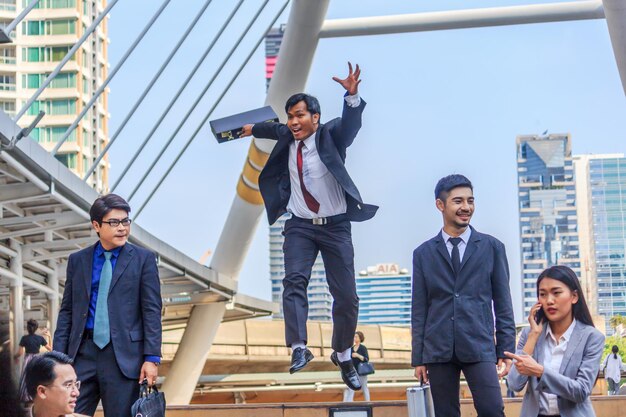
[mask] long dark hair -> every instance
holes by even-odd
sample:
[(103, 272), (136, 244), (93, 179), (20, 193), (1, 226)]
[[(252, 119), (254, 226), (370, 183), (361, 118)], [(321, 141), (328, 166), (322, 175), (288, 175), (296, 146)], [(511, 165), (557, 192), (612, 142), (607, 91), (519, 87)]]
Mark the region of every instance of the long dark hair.
[(572, 291), (577, 293), (578, 297), (578, 302), (572, 305), (572, 312), (575, 319), (587, 325), (594, 326), (591, 314), (588, 307), (578, 278), (572, 269), (563, 265), (557, 265), (545, 269), (539, 276), (536, 283), (537, 293), (539, 293), (539, 286), (541, 281), (545, 278), (553, 279), (564, 283)]
[(38, 327), (38, 322), (34, 319), (29, 319), (27, 322), (27, 330), (29, 335), (32, 335), (37, 331)]
[(619, 351), (619, 347), (617, 345), (613, 345), (612, 348), (612, 352), (615, 360), (616, 358), (617, 360), (617, 354)]

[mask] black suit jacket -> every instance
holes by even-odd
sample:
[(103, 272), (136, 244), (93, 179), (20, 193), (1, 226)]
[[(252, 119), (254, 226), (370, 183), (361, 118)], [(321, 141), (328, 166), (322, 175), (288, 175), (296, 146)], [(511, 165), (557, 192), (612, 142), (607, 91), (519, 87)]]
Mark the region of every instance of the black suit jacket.
[[(120, 252), (114, 269), (108, 297), (108, 304), (111, 339), (117, 362), (123, 374), (130, 379), (138, 378), (145, 355), (161, 356), (161, 343), (162, 339), (161, 318), (162, 303), (159, 278), (155, 254), (141, 247), (126, 243)], [(53, 348), (75, 358), (81, 342), (87, 318), (91, 291), (92, 268), (95, 244), (69, 256), (65, 287), (54, 338)]]
[[(317, 150), (321, 160), (343, 189), (347, 200), (347, 214), (350, 221), (363, 221), (372, 218), (379, 207), (364, 203), (356, 186), (345, 168), (346, 150), (353, 142), (361, 126), (361, 115), (366, 104), (363, 99), (359, 106), (353, 108), (347, 105), (344, 100), (342, 117), (334, 119), (325, 124), (320, 124), (317, 130), (315, 139)], [(287, 211), (287, 206), (291, 193), (291, 188), (288, 165), (289, 155), (289, 145), (295, 140), (291, 132), (285, 124), (277, 123), (256, 123), (252, 129), (254, 137), (278, 140), (266, 164), (259, 177), (259, 186), (265, 205), (269, 222), (272, 225), (279, 217)]]
[[(515, 347), (515, 328), (509, 284), (509, 271), (504, 245), (494, 237), (481, 233), (473, 229), (463, 257), (458, 277), (454, 274), (450, 257), (441, 233), (418, 247), (413, 254), (412, 325), (412, 366), (451, 361), (454, 351), (459, 360), (467, 363), (485, 361), (496, 362), (497, 358), (505, 358), (504, 351), (512, 352)], [(495, 311), (495, 343), (493, 311)]]

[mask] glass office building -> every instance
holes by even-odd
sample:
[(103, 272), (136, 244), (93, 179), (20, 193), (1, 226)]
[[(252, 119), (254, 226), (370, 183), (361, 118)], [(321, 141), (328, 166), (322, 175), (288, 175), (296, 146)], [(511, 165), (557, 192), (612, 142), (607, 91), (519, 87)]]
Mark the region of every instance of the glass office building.
[(359, 299), (359, 309), (358, 324), (403, 325), (409, 326), (411, 321), (411, 291), (412, 279), (408, 269), (400, 269), (397, 264), (378, 264), (360, 272), (356, 278), (357, 292)]
[(615, 315), (626, 315), (626, 264), (625, 260), (626, 248), (626, 158), (622, 155), (588, 155), (589, 189), (591, 196), (591, 213), (593, 228), (593, 234), (595, 261), (595, 268), (597, 279), (597, 313), (605, 317), (607, 335), (612, 333), (609, 323), (610, 318)]
[(560, 264), (570, 266), (579, 276), (581, 271), (577, 223), (576, 196), (571, 149), (571, 138), (569, 134), (551, 134), (549, 135), (523, 135), (516, 137), (517, 151), (519, 219), (521, 246), (521, 266), (524, 314), (527, 315), (530, 308), (537, 301), (536, 286), (536, 278), (547, 267)]

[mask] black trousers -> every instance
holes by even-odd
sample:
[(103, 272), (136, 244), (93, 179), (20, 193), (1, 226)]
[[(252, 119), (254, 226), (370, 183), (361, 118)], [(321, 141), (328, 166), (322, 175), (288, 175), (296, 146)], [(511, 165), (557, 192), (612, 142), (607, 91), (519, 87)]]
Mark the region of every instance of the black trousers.
[(76, 406), (75, 413), (93, 416), (100, 400), (102, 400), (105, 417), (123, 417), (130, 416), (132, 403), (137, 400), (139, 393), (138, 379), (130, 379), (123, 375), (117, 364), (113, 348), (110, 342), (102, 351), (95, 345), (91, 339), (83, 339), (74, 363), (77, 378), (81, 383), (80, 394)]
[(332, 311), (333, 323), (332, 348), (336, 351), (340, 352), (352, 347), (358, 319), (358, 299), (354, 271), (354, 253), (351, 234), (351, 223), (347, 220), (325, 225), (315, 225), (294, 219), (286, 221), (284, 232), (285, 239), (283, 247), (285, 267), (283, 306), (287, 347), (296, 342), (308, 340), (306, 325), (308, 314), (308, 303), (307, 290), (313, 266), (318, 253), (321, 253), (326, 273), (326, 277), (333, 300)]
[(461, 417), (459, 400), (460, 380), (460, 374), (462, 370), (472, 394), (475, 408), (479, 417), (504, 417), (504, 406), (496, 366), (493, 362), (462, 363), (453, 357), (453, 361), (445, 363), (436, 363), (428, 364), (427, 368), (436, 416)]

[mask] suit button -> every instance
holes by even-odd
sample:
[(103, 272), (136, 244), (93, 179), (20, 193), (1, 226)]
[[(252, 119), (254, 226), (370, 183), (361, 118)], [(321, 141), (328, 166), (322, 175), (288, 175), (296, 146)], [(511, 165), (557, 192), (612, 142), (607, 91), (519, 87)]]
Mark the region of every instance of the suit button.
[(455, 293), (455, 297), (458, 298), (460, 296), (459, 293)]
[(86, 318), (87, 317), (87, 313), (84, 313), (83, 316), (83, 318)]
[(454, 317), (451, 317), (451, 320), (454, 321)]

